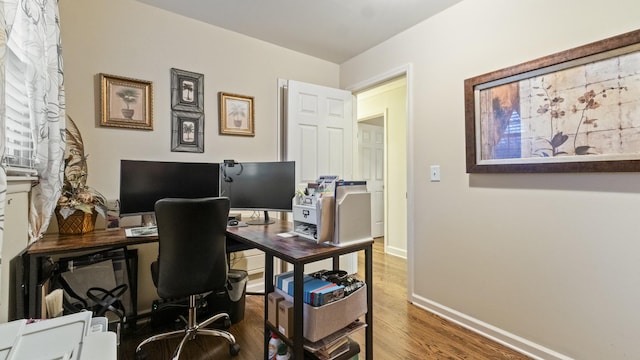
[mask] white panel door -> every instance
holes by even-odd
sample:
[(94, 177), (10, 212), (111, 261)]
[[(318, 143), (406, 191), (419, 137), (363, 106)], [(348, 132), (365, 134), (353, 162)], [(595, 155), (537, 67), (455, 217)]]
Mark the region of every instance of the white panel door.
[(353, 97), (349, 91), (289, 80), (288, 85), (287, 116), (287, 144), (286, 159), (296, 161), (296, 179), (298, 184), (313, 182), (321, 175), (337, 175), (344, 179), (352, 179), (353, 174), (352, 163), (353, 125)]
[[(345, 180), (353, 179), (353, 96), (349, 91), (289, 80), (287, 84), (286, 143), (286, 159), (296, 161), (296, 182), (301, 188), (310, 182), (315, 182), (320, 175), (336, 175)], [(341, 256), (340, 268), (352, 274), (357, 272), (357, 253)], [(332, 269), (331, 259), (305, 265), (305, 272), (308, 273), (323, 269)]]
[(360, 173), (363, 180), (367, 181), (367, 188), (371, 195), (371, 221), (372, 227), (371, 232), (373, 237), (379, 237), (384, 235), (384, 132), (384, 127), (360, 123), (358, 126), (358, 150)]

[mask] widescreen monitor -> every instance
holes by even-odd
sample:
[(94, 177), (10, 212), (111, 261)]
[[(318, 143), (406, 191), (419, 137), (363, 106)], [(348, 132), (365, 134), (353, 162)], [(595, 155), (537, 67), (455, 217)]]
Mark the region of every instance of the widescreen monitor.
[(251, 210), (264, 212), (264, 218), (246, 222), (250, 224), (265, 224), (272, 223), (268, 215), (268, 211), (288, 212), (292, 211), (292, 201), (295, 194), (295, 161), (269, 162), (245, 162), (225, 161), (220, 167), (221, 180), (220, 185), (220, 196), (230, 197), (230, 207), (235, 210)]
[(121, 216), (138, 215), (153, 215), (156, 200), (169, 197), (178, 198), (192, 198), (215, 197), (219, 196), (219, 175), (220, 165), (216, 163), (199, 163), (129, 160), (121, 160), (120, 173), (120, 192), (119, 199)]

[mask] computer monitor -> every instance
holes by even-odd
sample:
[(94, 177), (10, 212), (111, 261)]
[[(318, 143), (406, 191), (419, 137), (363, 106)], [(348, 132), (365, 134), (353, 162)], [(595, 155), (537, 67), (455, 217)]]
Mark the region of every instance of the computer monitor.
[(192, 198), (215, 197), (219, 196), (220, 165), (216, 163), (199, 163), (129, 160), (121, 160), (120, 173), (120, 192), (119, 199), (121, 216), (143, 215), (143, 225), (155, 225), (154, 207), (157, 200), (168, 197), (181, 198)]
[(225, 161), (220, 167), (221, 180), (220, 185), (220, 196), (230, 197), (230, 207), (235, 210), (251, 210), (264, 212), (264, 218), (247, 221), (248, 224), (267, 224), (275, 222), (269, 218), (268, 211), (288, 212), (292, 211), (292, 201), (295, 194), (295, 161), (269, 162), (245, 162)]

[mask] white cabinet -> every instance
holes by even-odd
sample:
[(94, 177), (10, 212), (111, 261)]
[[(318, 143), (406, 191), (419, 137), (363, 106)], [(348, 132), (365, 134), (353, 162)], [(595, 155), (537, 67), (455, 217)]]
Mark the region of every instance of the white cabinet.
[(7, 193), (5, 203), (5, 213), (4, 230), (2, 238), (0, 242), (0, 257), (1, 261), (0, 272), (0, 323), (8, 322), (9, 306), (9, 292), (11, 285), (9, 280), (10, 270), (9, 265), (11, 260), (18, 254), (28, 246), (28, 224), (29, 194), (32, 183), (32, 179), (21, 179), (17, 180), (10, 177), (8, 180)]

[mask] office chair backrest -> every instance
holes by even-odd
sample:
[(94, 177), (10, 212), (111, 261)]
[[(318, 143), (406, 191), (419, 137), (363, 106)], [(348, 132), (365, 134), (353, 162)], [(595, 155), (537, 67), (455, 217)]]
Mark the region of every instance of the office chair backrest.
[(227, 281), (226, 238), (226, 228), (230, 203), (228, 198), (224, 197), (215, 198), (190, 199), (165, 198), (157, 201), (155, 205), (156, 220), (158, 229), (159, 245), (157, 291), (159, 296), (163, 298), (175, 298), (198, 294), (223, 288)]

